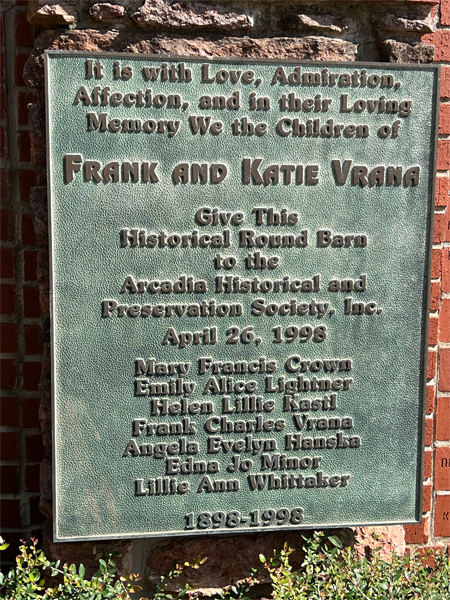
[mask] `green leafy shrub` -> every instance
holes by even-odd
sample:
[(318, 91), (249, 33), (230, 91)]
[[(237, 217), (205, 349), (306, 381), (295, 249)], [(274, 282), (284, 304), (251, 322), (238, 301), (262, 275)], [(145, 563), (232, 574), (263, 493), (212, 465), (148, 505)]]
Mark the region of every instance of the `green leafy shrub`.
[[(32, 538), (31, 544), (24, 543), (19, 547), (20, 553), (16, 558), (16, 566), (5, 575), (0, 572), (0, 597), (9, 600), (51, 600), (55, 599), (72, 600), (103, 600), (108, 599), (131, 600), (130, 593), (141, 591), (141, 587), (135, 583), (137, 576), (132, 574), (127, 577), (119, 576), (117, 568), (113, 559), (119, 557), (119, 554), (110, 552), (105, 554), (103, 559), (101, 553), (96, 554), (99, 564), (99, 570), (89, 579), (85, 579), (85, 569), (83, 565), (68, 564), (60, 565), (60, 561), (52, 562), (46, 558), (43, 551), (37, 548), (37, 540)], [(206, 559), (201, 560), (199, 556), (193, 564), (186, 562), (181, 566), (177, 565), (160, 579), (160, 583), (154, 585), (154, 591), (149, 598), (141, 598), (141, 600), (173, 600), (174, 596), (166, 591), (168, 584), (190, 568), (197, 569)], [(192, 590), (191, 586), (187, 585), (176, 593), (176, 599), (190, 596)], [(10, 546), (0, 537), (0, 551)]]
[[(294, 549), (287, 546), (268, 559), (260, 554), (260, 559), (270, 576), (273, 600), (450, 600), (450, 563), (448, 551), (441, 550), (433, 555), (433, 567), (428, 566), (424, 557), (416, 553), (401, 555), (393, 553), (388, 563), (380, 558), (380, 548), (375, 549), (370, 558), (361, 558), (352, 546), (343, 547), (341, 540), (334, 536), (328, 536), (316, 531), (311, 538), (306, 538), (301, 550), (305, 554), (300, 571), (294, 571), (288, 559)], [(33, 540), (31, 545), (23, 543), (14, 568), (6, 575), (0, 574), (0, 597), (9, 600), (50, 600), (55, 599), (74, 600), (131, 599), (130, 594), (142, 590), (135, 582), (137, 576), (119, 577), (117, 568), (113, 560), (118, 554), (95, 555), (99, 560), (99, 570), (89, 579), (85, 579), (85, 567), (49, 561)], [(176, 592), (167, 591), (168, 584), (180, 576), (189, 568), (197, 569), (206, 561), (198, 556), (193, 564), (174, 565), (173, 569), (160, 579), (150, 597), (140, 600), (171, 600), (197, 597), (194, 588), (187, 584)], [(246, 600), (257, 582), (257, 571), (253, 568), (251, 576), (234, 585), (227, 586), (219, 596), (223, 599)], [(8, 546), (0, 537), (0, 551)]]
[(286, 545), (280, 553), (274, 553), (274, 557), (267, 559), (260, 554), (260, 559), (270, 575), (273, 590), (272, 597), (276, 600), (450, 600), (450, 564), (448, 552), (443, 550), (434, 555), (435, 565), (432, 569), (420, 555), (415, 553), (401, 555), (393, 553), (388, 563), (380, 558), (380, 548), (375, 549), (370, 559), (360, 557), (354, 548), (342, 546), (340, 539), (334, 536), (327, 537), (321, 532), (316, 532), (311, 539), (306, 539), (302, 549), (305, 555), (301, 570), (294, 573), (289, 563), (289, 556), (294, 550)]

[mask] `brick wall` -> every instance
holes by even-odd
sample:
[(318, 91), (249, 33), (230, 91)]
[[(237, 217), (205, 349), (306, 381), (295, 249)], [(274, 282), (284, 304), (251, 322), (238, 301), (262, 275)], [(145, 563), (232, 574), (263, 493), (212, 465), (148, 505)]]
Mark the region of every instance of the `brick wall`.
[(426, 437), (424, 497), (423, 508), (424, 517), (422, 525), (405, 527), (405, 543), (434, 546), (450, 542), (450, 197), (450, 181), (449, 177), (450, 159), (450, 0), (442, 0), (433, 11), (438, 19), (436, 31), (423, 36), (422, 41), (435, 46), (434, 61), (442, 65), (441, 78), (439, 131), (435, 209), (431, 295), (428, 376), (426, 412)]
[[(45, 163), (42, 103), (43, 87), (42, 48), (188, 54), (206, 53), (221, 56), (248, 56), (429, 63), (433, 61), (443, 64), (442, 75), (438, 167), (432, 274), (427, 400), (424, 500), (423, 505), (424, 519), (422, 525), (381, 529), (381, 542), (389, 547), (435, 547), (450, 544), (450, 226), (449, 221), (450, 111), (450, 0), (325, 1), (318, 3), (290, 0), (275, 5), (267, 0), (259, 0), (255, 17), (253, 0), (236, 0), (230, 9), (228, 0), (210, 1), (222, 14), (214, 31), (198, 17), (189, 24), (191, 16), (186, 8), (168, 9), (165, 0), (118, 0), (114, 3), (72, 0), (58, 4), (52, 0), (2, 2), (0, 111), (1, 183), (1, 321), (2, 533), (10, 542), (33, 533), (47, 539), (53, 553), (61, 557), (84, 556), (80, 545), (52, 545), (48, 526), (51, 518), (51, 428), (49, 382), (49, 347), (45, 337), (48, 296), (46, 234)], [(257, 541), (251, 536), (241, 536), (238, 542), (201, 540), (200, 545), (172, 541), (163, 552), (169, 566), (173, 557), (210, 553), (210, 542), (214, 558), (206, 563), (205, 579), (219, 583), (215, 564), (230, 576), (236, 570), (235, 552), (226, 548), (238, 543), (241, 555), (250, 555), (250, 548), (261, 546), (280, 545), (279, 536), (268, 534)], [(160, 7), (160, 15), (149, 24), (143, 5)], [(161, 566), (161, 552), (149, 552), (150, 570)], [(44, 536), (38, 502), (47, 519)], [(296, 22), (291, 15), (310, 15), (306, 20)], [(247, 574), (251, 562), (241, 561)], [(344, 18), (351, 22), (348, 29), (341, 25)], [(133, 544), (125, 544), (122, 551), (129, 552)], [(253, 14), (253, 22), (239, 15)], [(360, 530), (361, 539), (367, 538), (367, 532)], [(38, 412), (43, 435), (39, 431)]]
[(20, 537), (35, 535), (42, 538), (42, 523), (44, 519), (39, 509), (39, 473), (44, 450), (39, 420), (39, 386), (43, 347), (39, 340), (42, 318), (36, 272), (37, 256), (40, 247), (37, 242), (29, 198), (30, 188), (35, 185), (42, 174), (30, 161), (30, 148), (27, 104), (36, 101), (40, 93), (27, 87), (22, 76), (23, 67), (34, 45), (34, 27), (27, 22), (27, 1), (3, 2), (0, 8), (1, 79), (0, 88), (0, 188), (1, 208), (0, 275), (1, 281), (0, 314), (0, 416), (1, 436), (0, 465), (1, 491), (0, 506), (3, 536), (11, 543), (11, 548), (0, 556), (3, 561), (13, 559)]

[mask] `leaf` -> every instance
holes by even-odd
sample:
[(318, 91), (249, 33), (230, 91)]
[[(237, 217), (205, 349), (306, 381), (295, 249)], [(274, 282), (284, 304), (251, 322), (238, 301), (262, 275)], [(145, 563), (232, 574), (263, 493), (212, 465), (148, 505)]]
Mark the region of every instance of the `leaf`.
[(133, 592), (143, 591), (142, 590), (144, 589), (140, 586), (138, 585), (134, 585), (132, 586)]
[(260, 561), (264, 563), (265, 562), (266, 562), (265, 556), (263, 554), (259, 554), (259, 557)]
[(331, 536), (327, 539), (336, 547), (341, 548), (343, 547), (342, 544), (341, 540), (337, 537), (335, 536)]
[(83, 564), (80, 564), (79, 569), (78, 571), (80, 576), (84, 579), (85, 573), (85, 568)]
[(0, 545), (0, 551), (7, 549), (10, 545), (10, 544), (5, 542)]

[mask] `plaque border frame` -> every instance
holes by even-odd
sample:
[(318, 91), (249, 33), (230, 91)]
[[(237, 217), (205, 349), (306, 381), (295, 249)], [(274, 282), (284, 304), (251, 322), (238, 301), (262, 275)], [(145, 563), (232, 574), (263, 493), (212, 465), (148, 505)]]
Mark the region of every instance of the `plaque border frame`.
[[(438, 146), (441, 69), (441, 64), (392, 63), (365, 61), (330, 61), (263, 58), (228, 57), (217, 57), (190, 55), (89, 51), (52, 50), (44, 49), (44, 60), (46, 137), (48, 224), (49, 264), (51, 389), (52, 441), (52, 506), (53, 542), (70, 542), (145, 538), (150, 539), (169, 538), (178, 539), (190, 536), (203, 536), (220, 535), (224, 537), (232, 535), (244, 535), (266, 532), (330, 529), (341, 529), (349, 527), (383, 526), (421, 524), (423, 519), (422, 515), (424, 467), (425, 432), (427, 372), (433, 238)], [(111, 534), (87, 536), (62, 537), (58, 536), (58, 509), (56, 458), (56, 433), (54, 425), (56, 416), (55, 369), (55, 352), (54, 287), (53, 227), (51, 193), (52, 187), (52, 166), (49, 110), (50, 80), (49, 73), (51, 56), (84, 56), (89, 57), (166, 59), (173, 61), (193, 61), (214, 64), (214, 62), (240, 64), (289, 64), (303, 66), (322, 65), (327, 66), (384, 68), (398, 71), (407, 70), (435, 70), (433, 113), (433, 121), (430, 139), (431, 163), (428, 196), (429, 203), (427, 217), (428, 225), (427, 230), (426, 278), (425, 319), (422, 315), (421, 358), (421, 382), (422, 394), (419, 406), (422, 414), (422, 423), (419, 429), (419, 441), (420, 459), (417, 466), (419, 471), (416, 477), (416, 520), (408, 521), (389, 521), (330, 524), (318, 524), (259, 527), (243, 527), (230, 529), (204, 530), (177, 530), (161, 532), (130, 532), (126, 534)]]

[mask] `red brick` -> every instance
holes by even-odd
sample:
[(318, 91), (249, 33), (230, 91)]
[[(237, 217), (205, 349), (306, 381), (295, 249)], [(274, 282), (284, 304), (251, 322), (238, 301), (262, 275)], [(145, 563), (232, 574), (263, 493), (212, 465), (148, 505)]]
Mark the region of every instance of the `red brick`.
[(2, 397), (0, 400), (0, 426), (18, 427), (19, 423), (19, 416), (18, 409), (17, 398), (13, 397)]
[(14, 277), (14, 252), (12, 248), (0, 248), (0, 278), (9, 279)]
[[(9, 203), (11, 199), (10, 192), (10, 175), (7, 169), (0, 168), (0, 201)], [(1, 218), (0, 221), (1, 224)]]
[(18, 131), (17, 135), (19, 150), (19, 160), (23, 162), (31, 162), (30, 136), (29, 131)]
[(430, 311), (434, 312), (440, 310), (441, 298), (441, 281), (434, 281), (431, 283), (430, 298)]
[(446, 248), (443, 250), (442, 263), (442, 291), (445, 293), (450, 292), (450, 248)]
[(446, 211), (445, 216), (444, 236), (444, 241), (446, 241), (450, 242), (450, 209), (449, 207)]
[(441, 29), (436, 31), (433, 33), (427, 34), (422, 37), (423, 42), (435, 45), (435, 49), (434, 62), (446, 62), (450, 61), (450, 31)]
[(8, 493), (13, 494), (19, 494), (19, 474), (18, 467), (14, 466), (0, 466), (0, 489), (1, 493), (6, 494)]
[(0, 352), (11, 353), (16, 352), (17, 348), (17, 328), (15, 323), (0, 323)]
[(428, 345), (433, 346), (437, 344), (438, 340), (439, 317), (435, 316), (429, 318), (429, 336)]
[(436, 422), (436, 440), (441, 441), (450, 441), (450, 397), (441, 397), (437, 399)]
[(445, 135), (450, 134), (450, 103), (443, 103), (440, 105), (439, 122), (439, 134)]
[(2, 432), (0, 439), (0, 454), (1, 460), (14, 461), (18, 460), (18, 434), (14, 432)]
[(450, 447), (439, 447), (435, 449), (435, 462), (434, 485), (434, 489), (439, 491), (442, 490), (450, 490)]
[(438, 280), (441, 276), (442, 262), (442, 257), (443, 253), (442, 249), (432, 249), (432, 260), (431, 277)]
[(18, 172), (20, 195), (21, 202), (29, 203), (30, 195), (30, 191), (33, 186), (37, 185), (39, 176), (36, 170), (32, 169), (19, 169)]
[(446, 494), (444, 495), (438, 495), (436, 498), (435, 512), (434, 523), (434, 537), (450, 537), (450, 495)]
[(29, 391), (35, 391), (39, 389), (39, 384), (42, 368), (41, 362), (31, 361), (23, 361), (23, 389)]
[(39, 482), (40, 476), (40, 464), (36, 465), (27, 465), (25, 469), (25, 484), (27, 492), (39, 492), (40, 490)]
[(34, 287), (23, 287), (24, 307), (24, 313), (25, 317), (30, 318), (37, 318), (41, 316), (40, 304), (39, 289)]
[(442, 66), (441, 69), (441, 87), (440, 94), (442, 98), (450, 98), (450, 67), (446, 66)]
[(440, 21), (441, 25), (450, 25), (450, 4), (449, 0), (441, 0), (440, 5)]
[(26, 86), (25, 82), (23, 78), (23, 71), (24, 67), (30, 53), (17, 53), (16, 57), (15, 66), (15, 80), (17, 86)]
[(432, 473), (432, 461), (433, 453), (430, 449), (429, 451), (425, 451), (424, 456), (424, 479), (427, 479), (431, 477)]
[(434, 420), (433, 418), (432, 418), (427, 418), (425, 421), (425, 446), (431, 446), (433, 443)]
[(0, 512), (2, 516), (2, 527), (21, 527), (20, 512), (20, 500), (12, 499), (0, 499)]
[(443, 392), (450, 391), (450, 348), (442, 348), (440, 354), (440, 360), (439, 379), (438, 390)]
[(27, 462), (40, 462), (43, 460), (45, 451), (42, 441), (42, 435), (33, 435), (25, 437), (25, 456)]
[(450, 167), (450, 140), (444, 140), (440, 139), (442, 140), (438, 140), (437, 166), (437, 170), (448, 170)]
[(428, 517), (424, 517), (422, 523), (417, 525), (404, 525), (405, 535), (405, 542), (408, 544), (427, 544), (429, 536)]
[(36, 96), (35, 92), (29, 91), (25, 92), (19, 92), (18, 97), (18, 125), (28, 125), (29, 121), (28, 120), (28, 110), (27, 105), (30, 103), (36, 102)]
[(3, 241), (13, 241), (13, 215), (12, 210), (2, 209), (0, 212), (0, 235), (1, 235), (0, 239)]
[(39, 412), (40, 400), (37, 398), (29, 398), (23, 400), (22, 420), (22, 424), (24, 428), (40, 428), (39, 416)]
[(422, 565), (430, 567), (432, 569), (434, 569), (436, 565), (436, 554), (438, 551), (442, 551), (443, 547), (440, 545), (436, 545), (434, 546), (426, 546), (417, 548), (417, 553), (421, 559)]
[(22, 213), (22, 242), (25, 244), (35, 244), (36, 242), (35, 232), (32, 215), (28, 213)]
[(0, 388), (6, 389), (10, 389), (15, 387), (16, 383), (16, 361), (13, 359), (0, 359)]
[(440, 243), (444, 241), (445, 234), (446, 220), (446, 213), (435, 213), (434, 218), (434, 222), (433, 243)]
[(427, 372), (427, 378), (428, 380), (433, 379), (436, 375), (437, 354), (437, 350), (430, 350), (428, 351)]
[(30, 524), (39, 524), (43, 522), (45, 518), (40, 511), (39, 504), (39, 497), (32, 497), (29, 499), (30, 513)]
[(435, 387), (432, 385), (427, 385), (426, 388), (426, 414), (430, 414), (434, 412), (435, 397)]
[(431, 511), (432, 501), (432, 486), (429, 484), (427, 484), (423, 486), (423, 495), (422, 512), (425, 513)]
[(15, 290), (13, 284), (0, 284), (0, 310), (1, 314), (14, 314), (15, 310)]
[(8, 158), (8, 140), (5, 126), (0, 126), (0, 158), (4, 159)]
[(42, 354), (44, 349), (43, 344), (38, 340), (41, 328), (40, 325), (24, 325), (25, 343), (25, 354)]
[(24, 251), (24, 276), (25, 280), (30, 281), (36, 281), (37, 279), (36, 268), (37, 270), (37, 258), (38, 252), (34, 250), (30, 251)]
[(439, 342), (450, 342), (450, 299), (446, 298), (447, 299), (443, 299), (439, 317)]
[(16, 13), (15, 23), (16, 29), (16, 44), (22, 46), (34, 46), (34, 27), (28, 23), (27, 18), (27, 12), (24, 11)]

